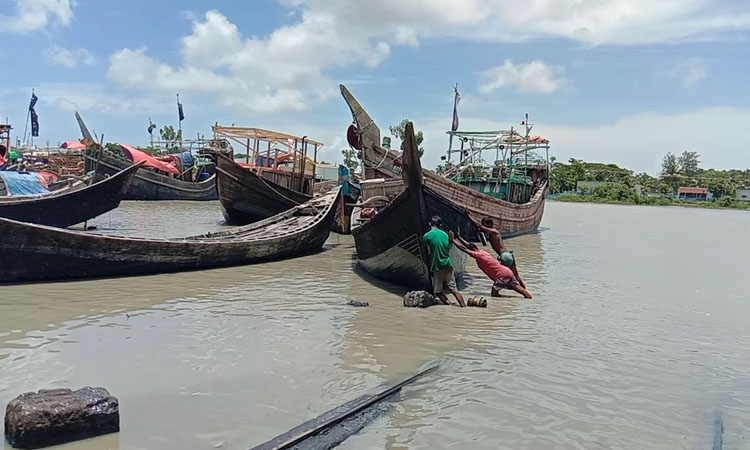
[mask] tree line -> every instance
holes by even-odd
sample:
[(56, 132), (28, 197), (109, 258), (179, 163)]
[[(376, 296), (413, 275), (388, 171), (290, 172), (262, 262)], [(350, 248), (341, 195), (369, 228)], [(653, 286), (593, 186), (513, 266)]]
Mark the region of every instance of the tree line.
[(736, 201), (736, 189), (750, 186), (750, 170), (728, 170), (706, 169), (701, 168), (700, 153), (693, 151), (685, 151), (678, 156), (670, 152), (663, 157), (661, 173), (656, 176), (652, 176), (646, 173), (635, 173), (631, 170), (612, 164), (594, 163), (572, 158), (566, 163), (557, 162), (551, 157), (550, 184), (551, 194), (576, 191), (578, 181), (597, 181), (613, 183), (599, 186), (587, 193), (595, 200), (637, 203), (649, 202), (637, 194), (635, 186), (640, 185), (643, 192), (657, 193), (667, 197), (674, 196), (680, 186), (707, 188), (719, 206), (732, 206)]

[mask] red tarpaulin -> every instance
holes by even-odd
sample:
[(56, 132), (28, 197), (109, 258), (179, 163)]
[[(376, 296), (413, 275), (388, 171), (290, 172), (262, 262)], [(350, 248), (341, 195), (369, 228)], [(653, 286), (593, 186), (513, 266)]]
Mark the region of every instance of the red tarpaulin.
[(123, 144), (119, 144), (125, 152), (129, 154), (131, 160), (135, 163), (143, 161), (145, 166), (155, 168), (162, 171), (179, 175), (180, 172), (174, 165), (161, 161), (134, 147)]
[(83, 144), (77, 141), (66, 141), (59, 147), (63, 149), (74, 150), (82, 150), (86, 148), (87, 147)]

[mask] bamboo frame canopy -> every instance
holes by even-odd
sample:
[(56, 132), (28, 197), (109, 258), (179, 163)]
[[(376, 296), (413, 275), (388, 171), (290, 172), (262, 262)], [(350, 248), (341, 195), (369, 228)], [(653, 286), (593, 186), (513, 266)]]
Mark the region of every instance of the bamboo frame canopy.
[[(222, 126), (217, 123), (212, 127), (212, 131), (218, 136), (224, 137), (240, 142), (240, 140), (251, 139), (276, 143), (281, 143), (288, 146), (288, 141), (297, 141), (301, 143), (303, 137), (275, 131), (260, 128), (248, 127)], [(319, 150), (324, 145), (324, 143), (307, 138), (305, 142), (317, 146)]]

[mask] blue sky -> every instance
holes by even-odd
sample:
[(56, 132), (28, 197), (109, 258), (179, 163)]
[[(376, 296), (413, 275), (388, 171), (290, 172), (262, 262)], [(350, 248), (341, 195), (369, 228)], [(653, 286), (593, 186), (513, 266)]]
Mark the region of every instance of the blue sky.
[(5, 61), (0, 89), (0, 118), (8, 117), (21, 137), (31, 88), (39, 95), (40, 143), (76, 139), (79, 135), (72, 111), (80, 110), (90, 127), (110, 140), (145, 145), (149, 116), (159, 126), (176, 123), (175, 94), (179, 92), (186, 112), (185, 135), (209, 134), (213, 122), (270, 128), (326, 141), (323, 159), (338, 160), (350, 114), (337, 92), (338, 82), (347, 84), (384, 130), (406, 116), (425, 132), (426, 166), (434, 168), (447, 146), (446, 130), (450, 127), (453, 83), (459, 83), (461, 129), (506, 128), (519, 123), (524, 113), (529, 112), (538, 132), (551, 140), (554, 156), (619, 163), (639, 171), (657, 172), (661, 156), (668, 151), (698, 150), (706, 167), (750, 167), (750, 90), (747, 85), (750, 62), (750, 11), (745, 2), (714, 0), (529, 0), (522, 2), (500, 0), (285, 0), (173, 2), (136, 0), (0, 0), (0, 56)]

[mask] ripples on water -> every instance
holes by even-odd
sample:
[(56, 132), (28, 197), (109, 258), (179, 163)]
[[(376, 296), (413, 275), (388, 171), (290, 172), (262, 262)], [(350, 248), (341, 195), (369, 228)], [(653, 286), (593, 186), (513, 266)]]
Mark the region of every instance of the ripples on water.
[[(156, 276), (0, 288), (0, 403), (28, 390), (57, 386), (103, 385), (121, 400), (122, 433), (67, 445), (66, 449), (249, 448), (348, 400), (404, 378), (431, 361), (441, 360), (441, 369), (404, 390), (387, 415), (341, 445), (345, 449), (411, 448), (600, 449), (711, 449), (715, 413), (724, 419), (724, 449), (750, 449), (746, 436), (750, 425), (750, 329), (747, 325), (750, 292), (744, 279), (748, 260), (750, 215), (735, 212), (549, 203), (541, 233), (508, 241), (518, 254), (519, 266), (535, 299), (506, 298), (492, 301), (486, 310), (437, 307), (419, 311), (401, 308), (399, 288), (376, 282), (354, 268), (352, 239), (333, 235), (322, 253), (289, 261), (227, 269)], [(100, 232), (168, 236), (194, 234), (222, 227), (218, 204), (142, 203), (126, 203), (123, 209), (97, 220)], [(466, 295), (486, 294), (490, 283), (472, 266)], [(368, 300), (370, 308), (345, 307), (347, 298)]]

